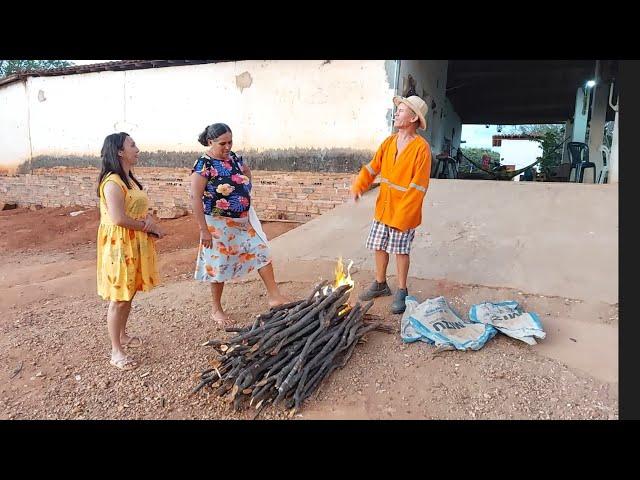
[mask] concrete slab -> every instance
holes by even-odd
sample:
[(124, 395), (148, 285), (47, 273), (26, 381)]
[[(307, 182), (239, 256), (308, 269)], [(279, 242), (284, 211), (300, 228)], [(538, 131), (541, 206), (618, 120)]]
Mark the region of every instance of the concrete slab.
[[(531, 293), (616, 304), (618, 299), (618, 185), (450, 180), (432, 179), (423, 209), (423, 224), (417, 230), (412, 252), (411, 277), (426, 279), (445, 279), (452, 282), (519, 289)], [(366, 193), (360, 202), (344, 204), (271, 242), (273, 254), (279, 263), (300, 260), (335, 260), (338, 256), (353, 259), (357, 268), (374, 270), (373, 255), (364, 246), (373, 215), (375, 200), (378, 194), (377, 189)], [(389, 274), (394, 273), (395, 263), (392, 259)]]
[[(536, 312), (539, 316), (547, 336), (535, 346), (521, 345), (528, 352), (556, 360), (570, 367), (581, 371), (603, 382), (618, 383), (618, 332), (617, 309), (601, 302), (573, 300), (569, 301), (563, 297), (532, 294), (509, 288), (474, 286), (439, 280), (410, 278), (408, 283), (409, 291), (421, 301), (443, 295), (460, 316), (468, 320), (468, 311), (472, 305), (486, 301), (514, 300), (519, 302), (525, 311)], [(279, 282), (303, 283), (312, 281), (316, 283), (323, 279), (333, 278), (336, 261), (332, 260), (299, 260), (292, 262), (275, 262), (276, 275)], [(399, 330), (401, 315), (390, 314), (391, 296), (376, 299), (372, 312), (384, 316), (387, 322), (395, 323)], [(368, 270), (358, 270), (351, 276), (355, 282), (355, 290), (350, 301), (355, 302), (359, 293), (364, 290), (373, 277), (373, 272)], [(244, 281), (257, 280), (257, 274)], [(509, 339), (513, 344), (520, 344), (517, 340)], [(393, 340), (399, 340), (398, 333)], [(293, 231), (284, 234), (290, 235)]]

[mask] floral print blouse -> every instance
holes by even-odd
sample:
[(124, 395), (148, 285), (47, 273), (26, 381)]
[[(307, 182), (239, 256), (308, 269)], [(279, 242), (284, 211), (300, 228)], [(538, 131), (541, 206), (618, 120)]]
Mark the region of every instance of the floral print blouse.
[(238, 218), (247, 217), (250, 206), (250, 198), (251, 184), (249, 178), (242, 171), (243, 161), (242, 156), (237, 156), (234, 152), (230, 152), (230, 157), (228, 161), (215, 159), (206, 154), (202, 155), (195, 163), (192, 170), (202, 176), (207, 178), (207, 182), (202, 199), (205, 215)]

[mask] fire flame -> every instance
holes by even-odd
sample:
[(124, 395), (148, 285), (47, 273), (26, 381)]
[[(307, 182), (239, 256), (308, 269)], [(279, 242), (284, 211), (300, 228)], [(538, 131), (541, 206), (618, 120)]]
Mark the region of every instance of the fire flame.
[(324, 287), (322, 291), (325, 296), (329, 291), (333, 291), (343, 285), (348, 285), (352, 288), (354, 286), (354, 282), (350, 275), (350, 270), (353, 265), (353, 260), (351, 260), (346, 270), (346, 274), (341, 256), (338, 260), (335, 270), (335, 280), (333, 285)]

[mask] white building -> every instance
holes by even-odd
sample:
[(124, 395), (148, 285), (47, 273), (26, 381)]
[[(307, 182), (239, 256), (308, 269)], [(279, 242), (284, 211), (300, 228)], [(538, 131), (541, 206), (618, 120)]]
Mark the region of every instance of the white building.
[(200, 151), (197, 137), (207, 124), (222, 122), (229, 124), (234, 132), (234, 145), (240, 152), (251, 152), (281, 165), (306, 158), (309, 167), (340, 154), (351, 170), (370, 157), (380, 143), (392, 132), (393, 96), (414, 90), (432, 105), (428, 118), (428, 129), (424, 134), (437, 153), (446, 139), (459, 142), (460, 120), (445, 97), (447, 61), (389, 61), (381, 60), (335, 61), (309, 60), (213, 62), (205, 61), (114, 61), (113, 62), (16, 75), (0, 80), (0, 168), (14, 170), (30, 161), (35, 166), (96, 161), (105, 135), (117, 131), (125, 131), (132, 135), (142, 150), (148, 152), (165, 152), (164, 156), (179, 158), (180, 154)]
[[(275, 169), (353, 171), (369, 159), (380, 143), (392, 132), (393, 96), (416, 94), (425, 99), (430, 107), (427, 117), (428, 130), (422, 133), (431, 145), (433, 156), (459, 147), (462, 122), (482, 124), (566, 123), (574, 141), (589, 142), (591, 160), (602, 170), (602, 157), (599, 151), (606, 119), (615, 120), (607, 100), (617, 67), (616, 61), (562, 60), (489, 60), (265, 60), (223, 61), (157, 60), (135, 61), (129, 60), (12, 75), (0, 80), (0, 170), (26, 170), (40, 166), (96, 164), (104, 136), (115, 131), (128, 131), (147, 155), (145, 162), (154, 165), (183, 165), (202, 149), (195, 139), (207, 124), (223, 121), (233, 128), (235, 148), (254, 159), (258, 168)], [(611, 154), (610, 177), (617, 180), (617, 134)], [(596, 86), (584, 86), (594, 77)], [(592, 133), (586, 138), (587, 122)]]

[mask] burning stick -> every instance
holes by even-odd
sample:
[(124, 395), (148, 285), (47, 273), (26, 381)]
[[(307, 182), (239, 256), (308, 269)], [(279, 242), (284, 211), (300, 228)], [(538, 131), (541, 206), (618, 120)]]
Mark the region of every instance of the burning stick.
[(316, 286), (310, 296), (304, 299), (274, 308), (257, 316), (250, 326), (226, 329), (238, 334), (226, 341), (211, 340), (202, 345), (210, 346), (220, 352), (211, 363), (213, 367), (201, 372), (199, 385), (194, 389), (193, 394), (208, 384), (220, 396), (226, 396), (226, 400), (235, 411), (247, 403), (257, 409), (256, 417), (268, 403), (275, 405), (282, 404), (294, 414), (333, 371), (346, 365), (360, 340), (371, 330), (384, 330), (379, 318), (367, 313), (373, 302), (362, 305), (358, 303), (352, 307), (347, 303), (354, 284), (350, 277), (351, 262), (345, 273), (341, 259), (335, 271), (336, 281), (331, 287), (326, 281)]

